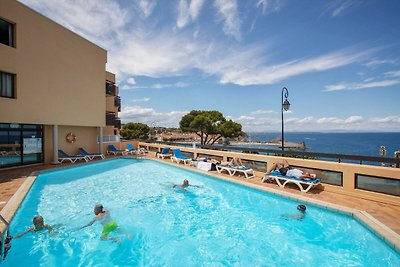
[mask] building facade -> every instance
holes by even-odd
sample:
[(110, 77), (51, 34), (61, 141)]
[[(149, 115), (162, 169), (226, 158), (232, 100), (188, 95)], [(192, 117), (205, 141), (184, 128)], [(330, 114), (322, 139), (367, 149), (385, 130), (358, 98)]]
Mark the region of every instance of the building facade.
[[(109, 136), (119, 135), (118, 112), (120, 108), (120, 100), (115, 82), (115, 75), (106, 71), (107, 51), (22, 4), (14, 0), (0, 0), (0, 168), (36, 163), (58, 162), (58, 149), (62, 149), (66, 152), (75, 155), (80, 147), (93, 152), (103, 151), (103, 131)], [(107, 119), (110, 112), (115, 116), (112, 126)], [(114, 94), (109, 96), (108, 90), (110, 83), (115, 88)]]

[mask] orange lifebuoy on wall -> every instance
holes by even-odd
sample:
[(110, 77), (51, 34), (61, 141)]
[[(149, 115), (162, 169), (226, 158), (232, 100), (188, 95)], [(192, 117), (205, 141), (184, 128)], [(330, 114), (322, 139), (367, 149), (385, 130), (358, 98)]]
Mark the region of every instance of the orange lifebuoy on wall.
[(66, 136), (66, 141), (69, 143), (73, 144), (76, 140), (77, 139), (76, 135), (70, 132), (70, 134), (69, 132)]

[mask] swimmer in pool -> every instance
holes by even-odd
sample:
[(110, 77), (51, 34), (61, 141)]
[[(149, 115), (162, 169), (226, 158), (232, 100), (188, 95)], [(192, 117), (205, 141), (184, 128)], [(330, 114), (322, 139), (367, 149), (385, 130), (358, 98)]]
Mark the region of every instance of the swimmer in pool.
[(189, 184), (189, 182), (186, 178), (181, 185), (173, 185), (173, 188), (179, 187), (181, 189), (187, 191), (184, 189), (190, 186), (192, 187), (196, 187), (200, 188), (202, 186), (193, 185)]
[(53, 228), (49, 225), (44, 223), (44, 220), (42, 216), (38, 215), (33, 218), (33, 222), (34, 226), (31, 227), (24, 232), (13, 237), (13, 238), (17, 238), (21, 237), (27, 233), (30, 232), (38, 232), (43, 230), (44, 229), (48, 229), (52, 235), (56, 233)]
[[(88, 224), (80, 228), (81, 229), (92, 225), (94, 222), (99, 221), (103, 224), (103, 229), (101, 235), (101, 239), (104, 240), (111, 240), (117, 243), (121, 243), (121, 240), (116, 238), (110, 237), (109, 234), (114, 231), (122, 232), (119, 228), (118, 230), (118, 225), (116, 221), (112, 219), (108, 210), (104, 210), (104, 208), (102, 204), (97, 204), (94, 208), (94, 212), (95, 216)], [(128, 238), (131, 239), (131, 235), (128, 235)]]
[(297, 210), (301, 213), (295, 214), (283, 214), (282, 216), (287, 218), (298, 219), (296, 220), (301, 220), (305, 217), (306, 213), (306, 206), (301, 204), (297, 206)]

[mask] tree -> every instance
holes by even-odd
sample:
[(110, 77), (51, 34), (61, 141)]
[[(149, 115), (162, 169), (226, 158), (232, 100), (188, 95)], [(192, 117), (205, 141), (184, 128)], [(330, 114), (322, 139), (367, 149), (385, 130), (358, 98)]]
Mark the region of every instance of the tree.
[(121, 136), (125, 139), (147, 139), (150, 131), (150, 129), (148, 125), (141, 123), (128, 123), (124, 125), (123, 126), (121, 130)]
[(200, 137), (202, 145), (207, 144), (213, 144), (222, 137), (232, 138), (242, 136), (243, 134), (241, 125), (230, 120), (226, 120), (222, 113), (218, 111), (209, 111), (193, 110), (181, 118), (180, 125), (180, 129), (184, 132), (194, 132)]

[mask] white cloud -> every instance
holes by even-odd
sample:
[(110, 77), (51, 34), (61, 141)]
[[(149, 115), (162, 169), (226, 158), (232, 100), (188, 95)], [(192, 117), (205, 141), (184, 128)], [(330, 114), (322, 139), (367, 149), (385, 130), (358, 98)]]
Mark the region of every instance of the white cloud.
[(400, 77), (400, 70), (396, 70), (398, 71), (390, 71), (383, 74), (387, 77), (393, 77), (395, 78)]
[(143, 108), (139, 106), (124, 106), (121, 111), (120, 116), (123, 123), (134, 122), (139, 122), (144, 123), (148, 125), (155, 123), (159, 127), (178, 127), (179, 122), (184, 115), (188, 113), (187, 111), (183, 111), (159, 112), (156, 111), (152, 108)]
[(146, 18), (150, 16), (152, 14), (153, 10), (157, 3), (157, 1), (155, 0), (139, 0), (139, 6), (141, 10)]
[(372, 68), (381, 65), (385, 65), (389, 64), (393, 65), (398, 63), (400, 61), (396, 59), (387, 59), (385, 60), (373, 59), (364, 64), (363, 65), (367, 67)]
[(175, 82), (177, 83), (170, 84), (166, 84), (156, 83), (151, 85), (145, 86), (136, 86), (130, 87), (127, 89), (157, 89), (174, 88), (183, 88), (188, 87), (188, 84), (183, 82)]
[[(373, 51), (367, 51), (356, 53), (349, 51), (341, 51), (319, 56), (314, 58), (304, 59), (299, 59), (273, 65), (265, 66), (256, 55), (260, 55), (256, 49), (242, 53), (238, 53), (229, 58), (229, 62), (224, 63), (218, 62), (213, 71), (218, 73), (221, 76), (220, 83), (232, 83), (242, 85), (273, 84), (282, 80), (298, 75), (307, 73), (318, 72), (336, 68), (355, 63), (361, 60)], [(244, 66), (242, 62), (252, 62), (252, 65)]]
[(269, 13), (278, 12), (284, 4), (285, 1), (279, 0), (258, 0), (256, 3), (256, 7), (262, 9), (262, 13), (265, 14)]
[(196, 20), (199, 14), (204, 3), (204, 0), (192, 0), (188, 2), (188, 0), (181, 0), (179, 1), (178, 10), (178, 15), (176, 25), (178, 28), (182, 28), (186, 26), (190, 21), (192, 21)]
[[(380, 118), (373, 118), (365, 119), (362, 117), (357, 115), (353, 115), (346, 118), (332, 117), (320, 117), (320, 118), (309, 116), (301, 118), (287, 118), (284, 120), (285, 124), (285, 130), (288, 131), (345, 131), (400, 131), (400, 116), (391, 116)], [(242, 124), (244, 131), (280, 131), (281, 127), (281, 118), (257, 118), (245, 116), (240, 116), (234, 120)]]
[[(400, 124), (400, 116), (388, 116), (386, 117), (379, 117), (373, 118), (372, 117), (371, 122), (376, 123), (391, 123)], [(398, 124), (397, 126), (399, 126)]]
[(270, 114), (276, 114), (277, 112), (273, 110), (264, 110), (261, 109), (254, 111), (249, 114), (251, 115), (255, 115)]
[(355, 90), (371, 88), (382, 87), (386, 87), (395, 85), (400, 84), (400, 80), (383, 80), (381, 81), (377, 81), (361, 83), (348, 83), (344, 82), (334, 85), (329, 85), (325, 86), (325, 90), (323, 91), (329, 92), (334, 91), (351, 90)]
[(132, 102), (146, 102), (150, 101), (150, 98), (148, 97), (143, 97), (145, 98), (136, 99), (132, 99)]
[(361, 122), (363, 119), (363, 117), (361, 116), (352, 116), (348, 117), (348, 118), (344, 120), (344, 123), (349, 124)]
[(223, 22), (223, 30), (225, 34), (229, 36), (233, 36), (236, 40), (240, 40), (241, 38), (241, 33), (240, 26), (241, 28), (241, 23), (238, 12), (238, 6), (236, 0), (215, 0), (214, 5), (218, 12), (219, 18), (219, 20)]
[(130, 79), (129, 77), (126, 81), (127, 84), (131, 85), (135, 85), (136, 83), (135, 79), (132, 77)]
[(330, 12), (332, 17), (335, 17), (341, 15), (349, 10), (354, 8), (362, 4), (362, 1), (360, 0), (338, 0), (334, 1), (329, 1), (329, 3), (328, 7), (326, 11)]

